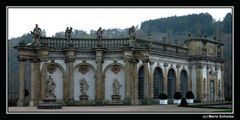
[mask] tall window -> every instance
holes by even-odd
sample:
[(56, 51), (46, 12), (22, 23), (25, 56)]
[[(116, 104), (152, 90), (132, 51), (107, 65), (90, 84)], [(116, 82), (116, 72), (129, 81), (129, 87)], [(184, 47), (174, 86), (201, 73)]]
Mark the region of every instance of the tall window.
[(188, 79), (187, 72), (184, 70), (182, 70), (180, 76), (180, 83), (181, 91), (182, 95), (185, 95), (188, 89)]
[(154, 71), (154, 98), (157, 99), (161, 92), (162, 94), (163, 91), (163, 75), (162, 71), (158, 66)]
[(211, 100), (214, 100), (214, 95), (215, 97), (214, 91), (215, 93), (214, 86), (214, 80), (211, 80), (210, 83), (210, 96)]
[(144, 69), (142, 65), (139, 69), (138, 74), (138, 99), (143, 99), (144, 97)]
[(173, 98), (173, 95), (176, 90), (176, 77), (175, 73), (173, 69), (170, 69), (168, 73), (168, 94), (169, 98)]

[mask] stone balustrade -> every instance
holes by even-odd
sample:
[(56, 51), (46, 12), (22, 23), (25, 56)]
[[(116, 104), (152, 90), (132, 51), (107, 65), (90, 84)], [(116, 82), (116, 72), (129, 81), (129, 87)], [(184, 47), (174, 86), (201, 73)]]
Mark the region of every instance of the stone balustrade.
[[(45, 37), (41, 37), (40, 40), (41, 45), (45, 45), (50, 47), (52, 48), (56, 48), (60, 49), (68, 47), (68, 44), (72, 44), (74, 48), (78, 49), (79, 48), (93, 48), (97, 47), (97, 39), (90, 39), (72, 38), (68, 43), (66, 39), (67, 38), (61, 38)], [(188, 53), (188, 49), (183, 47), (157, 42), (139, 39), (136, 40), (136, 41), (139, 45), (136, 47), (151, 48), (167, 53), (173, 53), (185, 55)], [(130, 46), (130, 38), (114, 38), (110, 39), (102, 39), (101, 42), (103, 48), (119, 48), (123, 47)]]

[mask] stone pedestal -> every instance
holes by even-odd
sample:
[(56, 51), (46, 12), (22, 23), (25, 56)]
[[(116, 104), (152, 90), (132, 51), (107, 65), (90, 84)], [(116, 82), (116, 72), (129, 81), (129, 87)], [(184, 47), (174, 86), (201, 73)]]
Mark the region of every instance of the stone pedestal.
[(112, 95), (112, 100), (114, 101), (116, 101), (120, 100), (121, 96), (122, 95)]
[(80, 100), (81, 101), (88, 101), (88, 96), (86, 95), (81, 95), (79, 96)]
[(62, 109), (62, 105), (57, 103), (56, 104), (56, 99), (52, 98), (48, 99), (50, 98), (45, 98), (44, 100), (43, 98), (43, 103), (41, 103), (36, 107), (39, 109)]

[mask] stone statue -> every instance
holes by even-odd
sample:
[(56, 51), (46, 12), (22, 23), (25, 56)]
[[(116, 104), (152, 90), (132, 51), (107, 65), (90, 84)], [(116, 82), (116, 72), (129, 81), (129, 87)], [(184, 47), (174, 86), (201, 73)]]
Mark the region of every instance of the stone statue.
[(80, 79), (80, 83), (81, 89), (80, 89), (82, 97), (83, 96), (87, 96), (87, 91), (89, 87), (89, 85), (88, 85), (86, 80), (85, 79), (84, 77), (81, 81)]
[(120, 88), (121, 86), (118, 80), (116, 79), (118, 78), (115, 78), (113, 84), (113, 95), (119, 95), (120, 93)]
[(69, 30), (69, 27), (67, 27), (65, 31), (65, 36), (67, 39), (68, 40), (72, 39), (71, 38), (72, 28), (71, 26)]
[(51, 76), (50, 74), (49, 77), (46, 82), (46, 86), (47, 98), (54, 98), (55, 99), (56, 98), (55, 91), (56, 85)]
[(101, 40), (102, 38), (103, 31), (101, 27), (97, 30), (97, 36), (98, 40)]
[(34, 37), (39, 37), (41, 34), (41, 28), (38, 27), (38, 25), (37, 23), (35, 27), (33, 31), (34, 32), (30, 31)]
[(132, 26), (129, 30), (129, 34), (133, 40), (134, 39), (135, 39), (136, 34), (134, 26)]

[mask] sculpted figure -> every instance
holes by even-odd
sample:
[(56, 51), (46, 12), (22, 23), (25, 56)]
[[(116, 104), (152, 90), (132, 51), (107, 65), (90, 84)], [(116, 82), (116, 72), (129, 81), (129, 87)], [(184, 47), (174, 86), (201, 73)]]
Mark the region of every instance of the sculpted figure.
[(116, 79), (118, 78), (115, 78), (113, 84), (113, 95), (119, 95), (120, 93), (120, 88), (121, 86), (118, 80)]
[(129, 34), (133, 40), (134, 39), (135, 39), (136, 34), (134, 26), (132, 26), (129, 30)]
[(55, 91), (56, 85), (54, 81), (51, 76), (50, 74), (49, 77), (46, 82), (47, 87), (46, 88), (47, 94), (47, 98), (56, 98)]
[(88, 85), (86, 80), (85, 79), (84, 77), (81, 81), (80, 79), (80, 84), (81, 88), (80, 86), (81, 90), (80, 88), (81, 95), (84, 95), (82, 96), (87, 95), (87, 91), (89, 87), (89, 85)]
[(38, 27), (38, 25), (37, 23), (33, 31), (33, 33), (31, 30), (32, 35), (37, 37), (40, 36), (41, 32), (41, 28)]
[(67, 40), (70, 40), (72, 31), (72, 27), (71, 26), (69, 30), (69, 27), (67, 27), (65, 31), (65, 38), (66, 36)]

